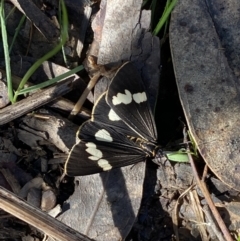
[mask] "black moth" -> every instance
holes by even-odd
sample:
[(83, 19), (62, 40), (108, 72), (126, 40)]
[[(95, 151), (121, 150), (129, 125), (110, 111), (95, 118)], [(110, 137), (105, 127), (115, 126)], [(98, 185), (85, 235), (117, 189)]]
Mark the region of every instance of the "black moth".
[(144, 161), (148, 158), (159, 160), (163, 155), (162, 151), (156, 143), (157, 137), (157, 133), (154, 118), (148, 100), (147, 94), (140, 75), (133, 65), (129, 61), (120, 67), (111, 82), (107, 91), (100, 96), (93, 109), (91, 120), (84, 122), (79, 129), (77, 135), (80, 140), (72, 149), (65, 164), (65, 173), (71, 176), (79, 176), (92, 174), (110, 170), (110, 169), (129, 165)]

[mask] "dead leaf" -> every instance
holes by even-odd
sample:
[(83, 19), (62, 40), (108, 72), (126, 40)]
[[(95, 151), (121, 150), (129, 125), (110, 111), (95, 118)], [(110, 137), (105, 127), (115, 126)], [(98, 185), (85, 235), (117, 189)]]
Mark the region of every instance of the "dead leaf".
[(193, 0), (195, 1), (186, 0), (184, 1), (179, 1), (172, 15), (170, 31), (170, 37), (172, 56), (177, 84), (180, 98), (191, 133), (197, 145), (200, 152), (210, 169), (224, 182), (235, 189), (240, 190), (240, 154), (239, 144), (240, 140), (240, 128), (239, 124), (240, 118), (239, 83), (239, 62), (237, 53), (233, 54), (232, 49), (238, 51), (239, 47), (238, 28), (239, 14), (234, 14), (240, 6), (240, 2), (236, 1), (229, 3), (220, 0), (213, 2), (209, 1)]

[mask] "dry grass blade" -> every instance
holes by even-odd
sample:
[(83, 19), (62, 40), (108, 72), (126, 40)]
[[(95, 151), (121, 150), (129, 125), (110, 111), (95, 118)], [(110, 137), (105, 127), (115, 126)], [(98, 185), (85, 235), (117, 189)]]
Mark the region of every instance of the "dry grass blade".
[(181, 199), (188, 194), (188, 192), (192, 189), (194, 185), (192, 185), (182, 193), (177, 200), (177, 201), (173, 210), (172, 215), (173, 228), (176, 238), (177, 241), (181, 240), (179, 239), (178, 226), (178, 206)]
[(192, 207), (195, 213), (197, 222), (197, 227), (201, 236), (202, 241), (208, 241), (209, 239), (207, 234), (206, 225), (205, 220), (204, 222), (204, 217), (200, 203), (198, 195), (196, 191), (197, 190), (193, 190), (193, 191), (189, 193)]

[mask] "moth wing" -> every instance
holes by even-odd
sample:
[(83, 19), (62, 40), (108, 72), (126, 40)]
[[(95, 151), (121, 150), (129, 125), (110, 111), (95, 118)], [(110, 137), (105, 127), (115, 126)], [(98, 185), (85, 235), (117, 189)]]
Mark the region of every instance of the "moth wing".
[(110, 127), (115, 129), (118, 132), (123, 135), (125, 135), (133, 137), (138, 137), (137, 133), (134, 131), (127, 125), (125, 123), (107, 103), (106, 100), (106, 92), (100, 96), (98, 100), (93, 109), (92, 117), (92, 121), (102, 123)]
[(140, 75), (135, 67), (129, 62), (127, 62), (117, 71), (109, 86), (108, 90), (106, 94), (106, 100), (109, 105), (113, 111), (117, 114), (128, 127), (135, 132), (143, 139), (155, 142), (157, 139), (157, 132), (154, 117), (151, 110), (149, 103), (147, 94)]
[(144, 151), (133, 142), (124, 135), (120, 134), (112, 128), (102, 123), (97, 122), (87, 121), (80, 128), (78, 134), (80, 141), (75, 145), (73, 147), (69, 155), (65, 165), (65, 173), (71, 176), (78, 176), (87, 175), (109, 170), (115, 168), (130, 165), (142, 161), (146, 160), (146, 155)]

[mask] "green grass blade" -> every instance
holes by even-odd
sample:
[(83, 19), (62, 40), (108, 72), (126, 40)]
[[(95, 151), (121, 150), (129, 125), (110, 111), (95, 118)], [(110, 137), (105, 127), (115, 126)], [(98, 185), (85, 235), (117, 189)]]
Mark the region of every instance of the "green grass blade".
[(1, 30), (3, 45), (5, 62), (6, 74), (8, 90), (8, 95), (9, 99), (13, 104), (13, 95), (12, 82), (11, 75), (10, 58), (8, 44), (7, 38), (7, 34), (5, 22), (4, 5), (4, 0), (1, 0), (0, 9), (0, 14)]
[(142, 8), (146, 5), (149, 0), (143, 0), (142, 4)]
[(15, 31), (14, 36), (13, 38), (9, 49), (9, 53), (11, 53), (13, 45), (14, 45), (16, 38), (21, 28), (21, 27), (23, 24), (26, 18), (26, 17), (27, 16), (23, 15)]
[[(60, 24), (60, 25), (62, 29), (63, 20), (62, 16), (61, 5), (59, 1), (59, 9), (58, 13), (59, 19), (58, 20)], [(64, 47), (64, 45), (62, 45), (62, 54), (65, 65), (66, 66), (68, 67), (68, 63)]]
[[(151, 6), (150, 6), (152, 14), (151, 15), (151, 22), (153, 25), (154, 17), (156, 10), (157, 0), (152, 0)], [(153, 29), (153, 26), (152, 27)]]
[(162, 15), (156, 27), (153, 32), (153, 35), (157, 35), (160, 31), (162, 27), (167, 20), (171, 12), (175, 6), (178, 0), (172, 0), (170, 4), (168, 5), (170, 6), (167, 6)]
[(13, 14), (16, 9), (16, 6), (13, 6), (13, 7), (6, 17), (5, 20), (6, 22), (7, 20), (11, 15), (12, 14)]
[(32, 91), (35, 91), (42, 88), (52, 85), (57, 82), (74, 74), (84, 69), (82, 65), (81, 65), (65, 73), (54, 78), (37, 85), (32, 86), (21, 90), (19, 91), (18, 95), (26, 94)]
[(63, 19), (62, 23), (61, 36), (61, 40), (59, 44), (52, 50), (45, 55), (33, 64), (32, 66), (27, 72), (24, 76), (18, 88), (15, 93), (14, 97), (13, 102), (16, 102), (18, 96), (21, 89), (23, 89), (24, 86), (32, 75), (36, 70), (42, 63), (50, 58), (60, 51), (62, 47), (62, 45), (64, 45), (67, 39), (68, 35), (68, 19), (67, 12), (65, 4), (63, 0), (60, 0), (62, 9), (62, 19)]

